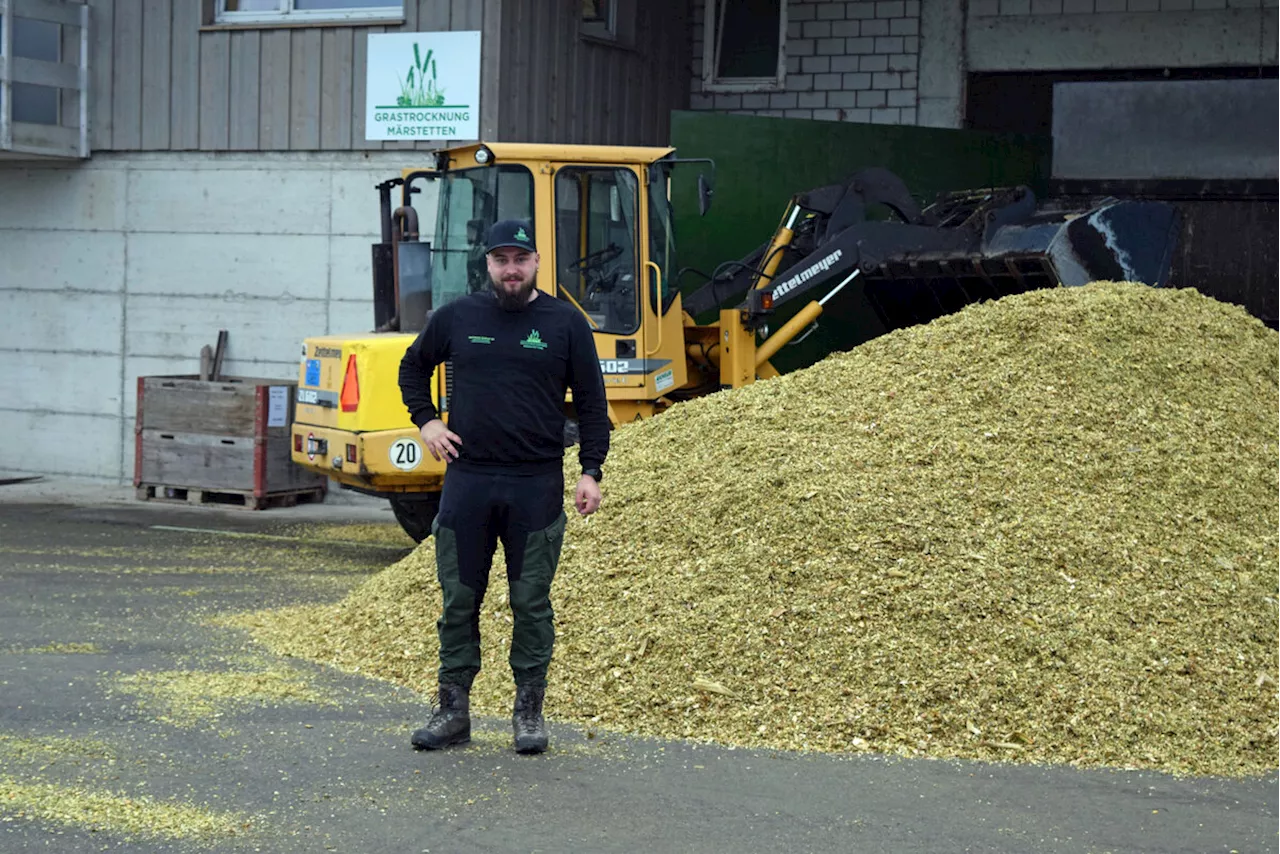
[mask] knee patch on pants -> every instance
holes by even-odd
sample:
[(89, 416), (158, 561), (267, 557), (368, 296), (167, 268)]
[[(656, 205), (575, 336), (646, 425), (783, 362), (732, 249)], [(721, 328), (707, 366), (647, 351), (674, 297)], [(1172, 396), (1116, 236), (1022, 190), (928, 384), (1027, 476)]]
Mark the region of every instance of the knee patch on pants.
[(561, 552), (567, 520), (566, 514), (562, 512), (551, 525), (541, 530), (532, 532), (526, 538), (522, 567), (518, 583), (528, 582), (532, 588), (549, 590), (554, 578)]
[(442, 613), (437, 622), (437, 632), (440, 645), (440, 661), (439, 680), (469, 687), (481, 666), (479, 626), (479, 613), (484, 594), (460, 579), (459, 574), (455, 534), (451, 529), (440, 527), (438, 516), (432, 527), (436, 549), (437, 577), (442, 593)]
[(510, 582), (510, 600), (514, 618), (510, 663), (517, 684), (544, 684), (554, 645), (554, 613), (550, 598), (550, 592), (560, 557), (567, 517), (562, 513), (548, 528), (530, 533), (527, 538), (522, 571), (519, 578)]

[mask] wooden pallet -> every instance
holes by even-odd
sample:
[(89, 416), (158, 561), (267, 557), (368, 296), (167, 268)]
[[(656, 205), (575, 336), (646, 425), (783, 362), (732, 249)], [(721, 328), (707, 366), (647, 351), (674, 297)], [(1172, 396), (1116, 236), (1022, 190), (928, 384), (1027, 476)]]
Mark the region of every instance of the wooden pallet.
[(291, 461), (293, 441), (291, 426), (296, 383), (229, 376), (215, 383), (185, 376), (138, 377), (134, 483), (139, 499), (187, 503), (237, 505), (253, 509), (293, 505), (312, 496), (323, 497), (328, 479)]
[(158, 484), (137, 484), (136, 497), (141, 500), (180, 504), (238, 506), (246, 509), (259, 510), (275, 507), (291, 507), (301, 503), (317, 503), (323, 501), (326, 491), (325, 486), (274, 492), (256, 496), (252, 491), (230, 490), (213, 490), (191, 487), (180, 487)]

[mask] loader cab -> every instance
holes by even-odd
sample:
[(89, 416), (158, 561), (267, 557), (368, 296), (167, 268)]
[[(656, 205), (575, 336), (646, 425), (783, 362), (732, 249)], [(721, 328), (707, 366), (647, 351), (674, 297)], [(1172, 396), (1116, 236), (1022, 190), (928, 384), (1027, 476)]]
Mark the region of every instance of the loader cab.
[(554, 269), (557, 295), (577, 305), (594, 329), (606, 333), (625, 335), (636, 333), (640, 322), (638, 291), (639, 269), (638, 245), (639, 181), (633, 169), (606, 165), (566, 165), (556, 171), (554, 180), (555, 228)]
[[(489, 228), (498, 220), (518, 218), (532, 221), (540, 257), (537, 288), (580, 309), (594, 333), (601, 368), (617, 422), (654, 414), (656, 400), (666, 390), (683, 385), (686, 375), (682, 338), (683, 314), (678, 308), (669, 182), (675, 162), (672, 148), (652, 148), (497, 143), (456, 147), (435, 152), (435, 168), (404, 171), (399, 212), (412, 208), (422, 224), (420, 232), (394, 228), (400, 331), (415, 332), (424, 326), (427, 311), (489, 286), (484, 248)], [(413, 308), (405, 297), (421, 294)]]
[(657, 317), (666, 314), (677, 291), (674, 273), (675, 249), (669, 191), (671, 163), (660, 160), (645, 164), (565, 164), (556, 169), (554, 187), (557, 294), (575, 303), (587, 316), (595, 329), (612, 334), (635, 334), (646, 316)]
[(543, 269), (552, 268), (554, 293), (583, 312), (595, 334), (598, 355), (615, 418), (620, 422), (652, 415), (656, 401), (665, 390), (684, 384), (686, 371), (682, 340), (683, 312), (672, 309), (676, 294), (674, 270), (674, 243), (668, 187), (673, 163), (669, 150), (649, 149), (622, 150), (581, 148), (577, 159), (561, 158), (549, 164), (551, 209), (554, 225), (553, 256), (543, 253)]

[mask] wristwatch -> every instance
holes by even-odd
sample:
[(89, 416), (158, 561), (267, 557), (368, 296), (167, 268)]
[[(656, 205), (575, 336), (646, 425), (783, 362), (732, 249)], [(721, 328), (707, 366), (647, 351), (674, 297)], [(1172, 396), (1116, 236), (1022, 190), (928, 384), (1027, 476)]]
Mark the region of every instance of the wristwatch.
[(589, 468), (583, 469), (582, 473), (584, 476), (588, 476), (594, 479), (599, 484), (602, 480), (602, 472), (600, 468)]

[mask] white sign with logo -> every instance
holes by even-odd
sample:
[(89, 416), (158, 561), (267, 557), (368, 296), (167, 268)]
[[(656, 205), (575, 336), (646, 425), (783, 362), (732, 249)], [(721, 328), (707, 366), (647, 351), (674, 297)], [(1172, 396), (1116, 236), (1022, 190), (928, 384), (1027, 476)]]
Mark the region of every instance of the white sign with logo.
[(474, 140), (479, 138), (481, 35), (478, 31), (368, 34), (366, 74), (366, 140)]

